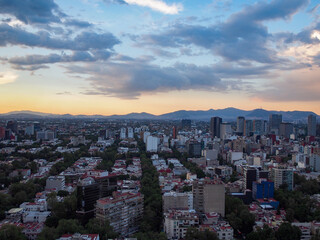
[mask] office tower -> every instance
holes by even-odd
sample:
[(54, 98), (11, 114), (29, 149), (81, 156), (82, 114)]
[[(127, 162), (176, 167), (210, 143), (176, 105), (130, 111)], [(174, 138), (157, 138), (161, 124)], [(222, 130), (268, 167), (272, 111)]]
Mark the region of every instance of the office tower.
[(201, 143), (197, 141), (189, 141), (188, 146), (187, 144), (188, 152), (190, 157), (200, 157), (202, 152), (202, 150)]
[(6, 128), (11, 130), (12, 132), (17, 133), (18, 131), (18, 126), (17, 121), (15, 121), (11, 120), (13, 121), (8, 121), (7, 124)]
[(316, 136), (316, 116), (311, 114), (308, 117), (308, 136)]
[(264, 121), (262, 120), (254, 120), (253, 123), (253, 130), (255, 134), (262, 135), (264, 131), (263, 132), (264, 126)]
[(259, 178), (259, 170), (257, 168), (251, 167), (246, 167), (244, 170), (245, 187), (245, 189), (248, 189), (252, 190), (252, 186), (253, 182), (257, 181)]
[(106, 197), (111, 195), (113, 191), (117, 189), (117, 176), (112, 176), (108, 175), (106, 176), (102, 176), (98, 174), (97, 176), (88, 177), (81, 180), (77, 185), (77, 211), (76, 211), (78, 219), (83, 223), (87, 223), (89, 219), (94, 216), (94, 212), (96, 201), (100, 198)]
[(164, 231), (166, 234), (168, 240), (171, 240), (184, 239), (186, 235), (187, 230), (191, 227), (198, 228), (199, 226), (199, 217), (197, 213), (193, 211), (183, 210), (169, 210), (169, 212), (164, 214)]
[(269, 132), (276, 134), (279, 134), (280, 126), (280, 125), (282, 122), (282, 115), (280, 114), (271, 114), (269, 117)]
[(222, 183), (220, 179), (213, 179), (215, 180), (207, 179), (198, 179), (193, 182), (193, 186), (192, 188), (193, 192), (194, 208), (197, 212), (202, 213), (206, 213), (215, 212), (220, 214), (223, 218), (225, 214), (225, 187), (223, 183)]
[(221, 139), (225, 139), (231, 136), (232, 135), (232, 131), (231, 124), (229, 123), (221, 123), (220, 126), (220, 137)]
[(293, 182), (294, 184), (293, 177), (293, 171), (292, 169), (282, 168), (273, 168), (271, 172), (271, 177), (274, 182), (274, 185), (276, 189), (280, 187), (281, 185), (286, 184), (289, 191), (293, 190)]
[(222, 122), (222, 118), (218, 117), (212, 117), (210, 123), (210, 131), (214, 139), (214, 137), (220, 138), (221, 137), (220, 130), (220, 126)]
[(96, 201), (96, 209), (95, 214), (97, 219), (103, 222), (108, 221), (111, 227), (122, 236), (127, 236), (134, 233), (138, 231), (143, 215), (143, 195), (140, 193), (135, 193), (129, 192), (125, 193), (117, 192), (113, 192), (112, 197), (102, 198)]
[(191, 120), (187, 119), (182, 119), (181, 122), (181, 127), (184, 129), (191, 129)]
[(285, 138), (290, 138), (290, 136), (293, 132), (293, 124), (291, 123), (281, 123), (280, 126), (279, 135)]
[(245, 136), (250, 136), (253, 132), (253, 121), (251, 120), (245, 120), (245, 124), (244, 133)]
[(245, 118), (241, 116), (237, 117), (237, 130), (236, 130), (238, 134), (243, 135), (244, 131), (245, 122)]

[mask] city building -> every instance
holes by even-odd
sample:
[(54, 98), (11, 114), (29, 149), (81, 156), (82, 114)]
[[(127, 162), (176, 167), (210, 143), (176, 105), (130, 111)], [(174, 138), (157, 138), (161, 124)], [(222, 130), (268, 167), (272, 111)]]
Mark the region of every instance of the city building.
[(220, 126), (222, 122), (222, 118), (218, 117), (212, 117), (210, 121), (210, 130), (212, 137), (215, 137), (219, 138), (221, 137), (220, 130)]
[(224, 218), (225, 212), (225, 186), (220, 179), (214, 179), (214, 180), (205, 178), (207, 179), (203, 179), (195, 180), (193, 183), (192, 191), (193, 191), (194, 208), (197, 212), (202, 213), (206, 213), (215, 212), (221, 214)]
[(184, 210), (189, 209), (189, 195), (186, 193), (171, 192), (167, 192), (163, 194), (163, 212), (167, 212), (170, 209), (177, 209)]
[(111, 195), (113, 191), (117, 190), (117, 176), (109, 174), (106, 176), (95, 176), (85, 177), (80, 181), (77, 186), (77, 216), (81, 222), (85, 223), (94, 216), (94, 212), (96, 201), (100, 198), (106, 197)]
[(260, 180), (253, 182), (252, 193), (253, 199), (257, 199), (272, 198), (274, 197), (274, 184), (273, 182), (260, 179)]
[(282, 122), (282, 115), (280, 114), (271, 114), (269, 117), (269, 132), (276, 134), (276, 135), (279, 134), (280, 126), (280, 125)]
[(55, 189), (54, 190), (58, 192), (58, 191), (66, 189), (65, 188), (65, 177), (63, 176), (49, 176), (46, 181), (46, 185), (45, 189), (51, 190)]
[(253, 121), (251, 120), (245, 120), (244, 135), (246, 136), (250, 136), (253, 132)]
[(293, 134), (293, 124), (291, 123), (282, 123), (280, 124), (279, 135), (282, 137), (286, 138), (290, 138), (290, 135)]
[(280, 187), (281, 185), (286, 184), (288, 189), (289, 190), (293, 190), (293, 182), (294, 184), (293, 177), (293, 171), (292, 169), (282, 168), (272, 168), (271, 175), (271, 177), (274, 183), (274, 186), (276, 189)]
[(98, 220), (104, 221), (108, 220), (113, 229), (117, 232), (123, 236), (127, 236), (134, 233), (138, 231), (139, 225), (142, 219), (143, 213), (143, 195), (140, 193), (135, 193), (129, 192), (123, 193), (117, 192), (113, 192), (112, 197), (102, 198), (96, 201), (96, 208), (95, 215)]
[(244, 134), (245, 128), (245, 118), (241, 116), (237, 117), (237, 128), (236, 130), (237, 134), (242, 135)]
[(308, 131), (308, 136), (316, 136), (316, 116), (311, 114), (308, 117), (308, 127), (307, 125)]
[(169, 210), (169, 212), (165, 213), (164, 214), (164, 231), (166, 234), (168, 239), (171, 240), (183, 239), (186, 235), (188, 228), (193, 227), (197, 228), (199, 225), (199, 218), (198, 214), (194, 211), (190, 210)]
[(149, 152), (157, 152), (158, 150), (158, 138), (153, 136), (149, 136), (147, 137), (146, 146), (146, 151)]

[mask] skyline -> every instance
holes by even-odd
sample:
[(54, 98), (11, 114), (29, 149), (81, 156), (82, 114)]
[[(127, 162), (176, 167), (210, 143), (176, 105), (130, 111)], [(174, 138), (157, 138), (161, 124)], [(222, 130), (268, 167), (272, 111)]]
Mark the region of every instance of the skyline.
[(194, 1), (177, 0), (173, 1), (155, 0), (99, 0), (89, 1), (35, 0), (31, 1), (11, 0), (0, 1), (0, 113), (6, 113), (12, 111), (27, 110), (58, 114), (99, 114), (103, 115), (124, 114), (135, 112), (148, 112), (157, 115), (179, 110), (219, 109), (233, 107), (248, 110), (260, 108), (287, 111), (297, 110), (304, 111), (312, 111), (320, 115), (320, 33), (319, 4), (314, 0), (231, 1), (214, 0)]

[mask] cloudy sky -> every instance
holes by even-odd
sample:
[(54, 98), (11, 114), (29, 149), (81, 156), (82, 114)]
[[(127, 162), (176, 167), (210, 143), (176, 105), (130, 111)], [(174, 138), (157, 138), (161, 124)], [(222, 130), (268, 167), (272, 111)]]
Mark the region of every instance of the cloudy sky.
[(155, 114), (159, 114), (182, 109), (191, 110), (202, 110), (234, 107), (248, 110), (262, 107), (271, 110), (309, 110), (320, 114), (320, 5), (318, 0), (114, 0), (0, 0), (0, 112), (19, 110), (29, 110), (54, 113), (89, 114), (121, 114), (144, 111)]

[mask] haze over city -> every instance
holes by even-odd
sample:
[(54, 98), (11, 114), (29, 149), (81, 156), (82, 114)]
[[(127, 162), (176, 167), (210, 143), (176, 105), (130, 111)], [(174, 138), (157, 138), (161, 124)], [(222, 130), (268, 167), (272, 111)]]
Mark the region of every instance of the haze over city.
[(50, 0), (20, 1), (0, 1), (0, 113), (21, 110), (26, 110), (62, 114), (124, 114), (132, 112), (148, 112), (154, 114), (161, 114), (182, 109), (189, 110), (202, 110), (232, 107), (248, 110), (259, 108), (288, 111), (293, 110), (312, 111), (319, 114), (320, 39), (319, 2), (315, 0), (283, 0), (261, 1), (204, 0), (200, 1), (166, 0), (97, 0), (91, 1), (67, 0)]

